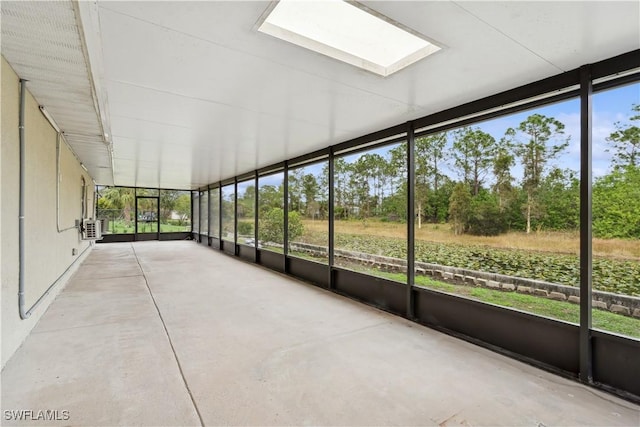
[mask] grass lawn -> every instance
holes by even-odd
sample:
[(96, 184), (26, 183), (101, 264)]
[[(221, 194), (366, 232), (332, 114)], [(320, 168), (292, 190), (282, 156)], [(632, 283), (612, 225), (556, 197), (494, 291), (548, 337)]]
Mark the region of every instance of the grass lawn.
[[(448, 243), (542, 252), (550, 252), (558, 254), (579, 254), (579, 231), (541, 231), (528, 234), (516, 231), (494, 236), (455, 235), (449, 224), (423, 224), (421, 229), (416, 226), (416, 240), (441, 243)], [(336, 234), (352, 234), (406, 239), (406, 223), (382, 221), (371, 217), (365, 221), (359, 220), (337, 220), (334, 224)], [(640, 239), (593, 239), (593, 256), (622, 259), (632, 259), (640, 262)], [(327, 239), (328, 225), (327, 221), (304, 219), (303, 223), (305, 231), (305, 237), (312, 239), (318, 239), (320, 245), (326, 245)]]

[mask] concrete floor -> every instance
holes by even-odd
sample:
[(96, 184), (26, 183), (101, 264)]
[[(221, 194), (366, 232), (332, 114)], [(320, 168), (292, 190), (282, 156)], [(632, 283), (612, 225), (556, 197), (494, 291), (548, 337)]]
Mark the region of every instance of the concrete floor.
[(200, 425), (285, 425), (526, 425), (533, 426), (574, 425), (587, 426), (640, 425), (640, 407), (372, 308), (232, 258), (191, 242), (141, 242), (133, 244), (98, 244), (2, 372), (2, 423), (10, 426), (5, 410), (48, 410), (68, 411), (69, 419), (56, 422), (33, 421), (34, 425)]

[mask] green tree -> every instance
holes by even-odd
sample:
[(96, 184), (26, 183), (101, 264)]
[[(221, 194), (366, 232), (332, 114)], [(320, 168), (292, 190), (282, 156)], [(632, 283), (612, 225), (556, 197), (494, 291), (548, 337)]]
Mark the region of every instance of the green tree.
[(403, 142), (388, 151), (388, 156), (389, 155), (387, 175), (389, 176), (389, 180), (392, 188), (391, 191), (391, 195), (399, 192), (401, 187), (406, 184), (407, 170), (407, 143)]
[(495, 182), (493, 186), (493, 192), (497, 195), (499, 208), (501, 212), (504, 212), (509, 204), (513, 201), (514, 190), (513, 185), (513, 177), (511, 174), (511, 169), (514, 164), (514, 157), (510, 152), (506, 142), (504, 140), (500, 142), (500, 147), (496, 149), (493, 161), (493, 174), (495, 178)]
[(123, 215), (125, 226), (129, 227), (132, 223), (131, 216), (135, 200), (135, 189), (122, 187), (107, 187), (101, 190), (100, 198), (98, 204), (98, 208), (113, 210), (121, 210)]
[(369, 162), (370, 154), (364, 154), (355, 161), (350, 166), (351, 173), (349, 183), (350, 190), (354, 197), (353, 204), (357, 211), (360, 218), (365, 219), (371, 216), (371, 189), (370, 180), (372, 177), (372, 173)]
[(580, 184), (578, 177), (576, 172), (568, 169), (563, 170), (554, 166), (543, 180), (539, 189), (538, 198), (543, 210), (538, 224), (546, 228), (556, 230), (579, 229)]
[(464, 127), (454, 132), (454, 138), (452, 155), (454, 160), (454, 165), (458, 170), (463, 180), (471, 186), (474, 196), (478, 195), (481, 186), (493, 162), (496, 145), (495, 139), (489, 134), (482, 131), (478, 128)]
[[(284, 227), (284, 209), (277, 207), (268, 210), (260, 218), (258, 232), (260, 241), (280, 244), (284, 244), (284, 237), (283, 233)], [(289, 239), (291, 242), (303, 234), (304, 228), (299, 213), (294, 211), (289, 213), (288, 217), (289, 221)]]
[[(444, 149), (447, 143), (447, 132), (440, 133), (421, 137), (415, 139), (415, 146), (416, 188), (415, 197), (418, 208), (418, 218), (425, 216), (433, 222), (439, 222), (445, 216), (449, 201), (441, 197), (437, 197), (442, 182), (445, 178), (441, 171), (442, 165), (446, 158)], [(421, 221), (419, 221), (419, 229), (421, 226)]]
[(238, 202), (237, 210), (237, 214), (239, 218), (251, 218), (254, 216), (255, 196), (255, 185), (248, 185), (245, 189), (244, 193), (238, 197), (237, 204)]
[(180, 191), (170, 190), (162, 190), (159, 195), (160, 203), (160, 217), (161, 221), (166, 221), (170, 218), (171, 214), (175, 209), (175, 204), (181, 193)]
[(351, 175), (350, 165), (346, 162), (344, 158), (334, 158), (334, 204), (335, 202), (334, 213), (336, 219), (348, 219), (349, 215), (349, 204), (350, 194), (349, 189), (350, 173)]
[(471, 205), (472, 199), (468, 184), (463, 182), (455, 184), (449, 202), (449, 221), (452, 223), (454, 232), (457, 235), (463, 234), (466, 230), (471, 213)]
[[(537, 192), (541, 182), (545, 168), (548, 162), (558, 156), (569, 145), (569, 138), (564, 139), (560, 138), (564, 133), (564, 124), (557, 120), (540, 114), (532, 114), (516, 128), (510, 128), (506, 131), (506, 135), (513, 143), (515, 156), (519, 157), (524, 170), (523, 187), (527, 195), (527, 200), (525, 205), (526, 227), (526, 232), (530, 234), (532, 217), (538, 213)], [(558, 142), (555, 144), (548, 144), (551, 142)]]
[(320, 191), (320, 187), (316, 178), (313, 174), (309, 173), (302, 176), (302, 194), (303, 194), (306, 207), (305, 212), (312, 218), (315, 212), (315, 211), (310, 212), (309, 206), (314, 203), (318, 197), (318, 192)]
[(499, 202), (495, 195), (484, 190), (472, 198), (469, 215), (467, 219), (466, 229), (469, 234), (476, 235), (491, 236), (501, 234), (507, 230), (507, 226), (504, 219), (504, 215), (500, 210)]
[(289, 209), (291, 211), (303, 212), (303, 171), (301, 168), (295, 169), (289, 170), (288, 177), (288, 187)]
[(602, 238), (640, 238), (640, 166), (628, 166), (623, 168), (618, 166), (610, 173), (595, 180), (593, 187), (593, 231), (595, 236)]
[(174, 205), (174, 209), (176, 213), (180, 216), (180, 225), (183, 225), (190, 218), (191, 212), (191, 198), (189, 194), (182, 193), (176, 200)]
[[(616, 129), (606, 140), (613, 144), (614, 156), (612, 162), (617, 167), (633, 166), (632, 167), (640, 166), (640, 127), (631, 123), (624, 125), (617, 121), (615, 124)], [(631, 116), (629, 120), (632, 122), (640, 122), (640, 104), (634, 104), (631, 109), (636, 115)], [(611, 148), (605, 151), (610, 152)]]
[[(382, 202), (385, 196), (385, 189), (390, 178), (390, 175), (398, 173), (392, 169), (386, 158), (376, 153), (368, 153), (364, 155), (364, 163), (368, 170), (374, 201), (374, 215), (379, 216)], [(401, 177), (406, 179), (406, 176)]]
[(282, 185), (277, 187), (273, 185), (262, 185), (259, 189), (259, 215), (261, 216), (265, 213), (269, 211), (273, 208), (283, 208), (284, 196), (283, 189)]

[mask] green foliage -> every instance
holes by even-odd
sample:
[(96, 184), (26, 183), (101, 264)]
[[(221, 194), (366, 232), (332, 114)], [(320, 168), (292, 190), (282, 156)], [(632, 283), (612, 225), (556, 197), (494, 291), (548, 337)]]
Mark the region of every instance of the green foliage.
[(473, 195), (478, 195), (481, 186), (488, 171), (492, 165), (496, 143), (495, 139), (489, 134), (480, 130), (479, 128), (464, 127), (454, 132), (453, 152), (454, 164), (462, 178), (463, 182), (467, 183), (472, 189)]
[(301, 215), (297, 212), (288, 212), (288, 237), (289, 241), (293, 241), (302, 235), (304, 231), (304, 227), (301, 220)]
[(97, 208), (97, 214), (98, 218), (103, 218), (106, 216), (103, 212), (108, 210), (121, 212), (115, 217), (123, 219), (126, 227), (130, 227), (133, 223), (133, 219), (135, 198), (135, 189), (131, 188), (117, 187), (105, 187), (99, 190)]
[[(524, 209), (527, 223), (526, 230), (528, 234), (531, 230), (532, 218), (539, 217), (537, 209), (539, 205), (537, 201), (537, 191), (540, 185), (546, 165), (551, 160), (555, 158), (566, 149), (569, 143), (569, 139), (560, 139), (564, 132), (564, 124), (555, 119), (538, 114), (532, 114), (516, 128), (509, 128), (506, 132), (506, 141), (513, 146), (514, 154), (520, 159), (524, 172), (522, 185), (527, 194), (527, 201)], [(549, 145), (548, 142), (556, 140), (556, 145)]]
[(466, 228), (469, 234), (476, 235), (491, 236), (500, 234), (507, 231), (507, 224), (504, 218), (503, 211), (501, 211), (497, 198), (493, 195), (486, 192), (481, 192), (471, 200), (470, 213), (467, 219)]
[(557, 230), (575, 230), (579, 228), (580, 190), (580, 184), (575, 172), (570, 170), (562, 170), (558, 168), (553, 168), (547, 176), (543, 179), (538, 192), (538, 202), (542, 208), (540, 210), (540, 218), (534, 224), (546, 229)]
[(250, 236), (253, 235), (253, 231), (254, 227), (252, 222), (240, 221), (237, 223), (238, 231), (238, 235), (246, 236)]
[(597, 179), (593, 186), (593, 232), (595, 236), (603, 238), (640, 238), (640, 167), (627, 166), (616, 168), (609, 174)]
[[(615, 122), (616, 130), (606, 139), (612, 144), (614, 153), (613, 164), (617, 167), (640, 167), (640, 127), (634, 124), (623, 125), (619, 122)], [(640, 122), (640, 104), (634, 104), (631, 108), (633, 116), (629, 117), (631, 122)], [(605, 151), (610, 152), (610, 148)]]
[(448, 213), (449, 198), (453, 189), (452, 185), (448, 186), (447, 190), (443, 191), (442, 187), (451, 181), (443, 172), (443, 167), (448, 157), (445, 149), (448, 139), (448, 135), (445, 131), (440, 133), (415, 138), (415, 144), (416, 202), (419, 206), (421, 215), (428, 221), (436, 223), (445, 221)]
[[(255, 196), (255, 188), (253, 185), (249, 185), (244, 189), (244, 193), (238, 195), (237, 204), (237, 214), (239, 218), (253, 218), (254, 214)], [(240, 184), (238, 188), (240, 192)]]
[(449, 209), (449, 216), (450, 222), (453, 224), (454, 234), (463, 234), (467, 229), (471, 212), (471, 194), (468, 185), (465, 183), (457, 183), (450, 198)]
[(175, 201), (174, 206), (174, 210), (180, 215), (182, 223), (185, 223), (189, 218), (191, 214), (191, 199), (190, 194), (184, 194), (184, 193), (178, 197)]
[(277, 187), (272, 185), (262, 185), (259, 189), (259, 214), (261, 215), (269, 211), (274, 208), (283, 208), (284, 194), (283, 186), (281, 185)]
[[(263, 242), (268, 242), (284, 244), (284, 209), (277, 207), (271, 209), (260, 215), (258, 228), (259, 240)], [(293, 241), (303, 234), (304, 229), (299, 212), (289, 212), (288, 217), (288, 224), (289, 240)]]
[[(573, 286), (579, 286), (579, 257), (575, 255), (544, 253), (520, 250), (498, 249), (489, 247), (422, 241), (416, 241), (415, 247), (416, 261), (426, 262), (449, 266), (535, 279)], [(640, 262), (626, 260), (593, 258), (593, 287), (599, 290), (635, 296), (640, 296)], [(372, 236), (345, 234), (336, 234), (336, 248), (406, 259), (406, 240)]]

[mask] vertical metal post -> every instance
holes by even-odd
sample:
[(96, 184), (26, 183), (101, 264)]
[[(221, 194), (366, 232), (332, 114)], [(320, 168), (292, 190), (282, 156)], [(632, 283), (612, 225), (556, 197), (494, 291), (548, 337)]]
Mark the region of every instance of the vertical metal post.
[(580, 337), (579, 341), (580, 355), (580, 381), (592, 383), (592, 347), (591, 338), (592, 316), (592, 90), (591, 65), (585, 65), (580, 68), (580, 111), (581, 121), (580, 134), (581, 142), (580, 159), (581, 163), (580, 176)]
[(160, 228), (161, 224), (160, 217), (160, 202), (161, 198), (160, 197), (160, 189), (158, 189), (158, 195), (156, 199), (156, 207), (157, 221), (156, 219), (157, 225), (157, 231), (156, 236), (157, 234), (157, 240), (160, 240)]
[(207, 226), (207, 233), (208, 239), (207, 243), (209, 247), (211, 244), (211, 201), (210, 192), (211, 190), (209, 184), (207, 187), (207, 219), (208, 217)]
[(202, 208), (201, 210), (202, 205), (201, 204), (202, 192), (199, 188), (198, 191), (198, 195), (199, 193), (198, 202), (198, 210), (199, 214), (198, 221), (198, 242), (200, 243), (202, 240), (201, 235), (202, 237), (202, 232), (201, 228), (202, 222), (201, 220), (202, 216)]
[(218, 211), (219, 209), (218, 222), (219, 250), (222, 250), (224, 245), (222, 237), (222, 233), (223, 229), (222, 224), (223, 206), (222, 193), (222, 182), (219, 182), (218, 185)]
[(412, 122), (409, 122), (407, 132), (407, 301), (407, 319), (415, 319), (413, 286), (415, 282), (415, 248), (414, 244), (415, 236), (415, 149), (414, 126)]
[(257, 264), (259, 255), (258, 247), (259, 237), (258, 233), (259, 211), (259, 177), (258, 172), (256, 169), (254, 179), (254, 255), (254, 260)]
[(288, 255), (289, 235), (289, 220), (288, 216), (289, 210), (289, 202), (288, 179), (288, 162), (285, 161), (284, 170), (284, 180), (283, 184), (284, 194), (284, 211), (283, 232), (284, 250), (283, 248), (284, 260), (284, 272), (288, 274), (288, 263), (287, 259)]
[(134, 241), (137, 240), (138, 232), (138, 203), (137, 188), (134, 188), (134, 198), (135, 202), (134, 211), (134, 225), (135, 223), (134, 230)]
[(237, 175), (234, 179), (234, 208), (233, 212), (234, 218), (234, 255), (238, 255), (238, 248), (237, 244), (238, 228), (237, 214), (238, 206), (237, 208), (238, 192), (238, 182)]
[(334, 154), (333, 147), (330, 147), (328, 162), (328, 289), (334, 289), (333, 271), (334, 261), (334, 250), (335, 238), (334, 234), (335, 230), (334, 223), (334, 200), (335, 196), (334, 191)]
[(193, 203), (194, 198), (193, 196), (193, 192), (194, 191), (190, 190), (190, 216), (191, 230), (191, 234), (193, 238), (194, 227), (193, 214), (194, 214)]

